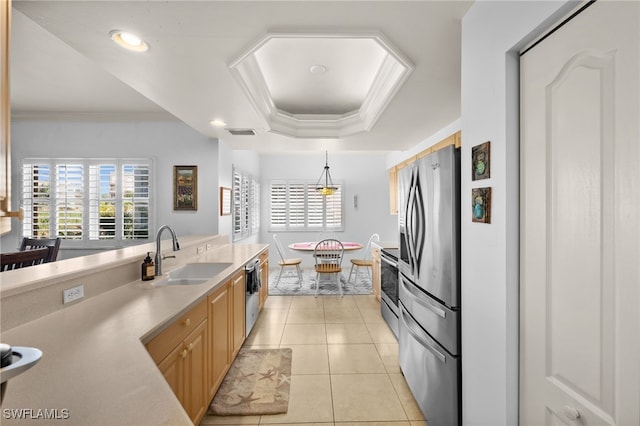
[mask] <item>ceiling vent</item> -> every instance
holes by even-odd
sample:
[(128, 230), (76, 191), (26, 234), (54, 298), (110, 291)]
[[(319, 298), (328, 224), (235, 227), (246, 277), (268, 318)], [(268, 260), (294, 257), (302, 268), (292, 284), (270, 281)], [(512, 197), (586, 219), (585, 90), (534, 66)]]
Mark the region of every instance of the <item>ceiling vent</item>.
[(226, 130), (231, 134), (235, 136), (252, 136), (256, 134), (254, 130), (250, 129), (231, 128)]

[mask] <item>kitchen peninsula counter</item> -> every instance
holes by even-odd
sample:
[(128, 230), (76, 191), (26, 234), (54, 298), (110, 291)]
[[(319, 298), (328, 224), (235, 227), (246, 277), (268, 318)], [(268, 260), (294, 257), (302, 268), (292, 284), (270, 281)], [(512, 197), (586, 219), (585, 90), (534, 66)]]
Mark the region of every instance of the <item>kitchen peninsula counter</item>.
[(155, 335), (213, 290), (268, 247), (264, 244), (219, 244), (195, 256), (184, 257), (177, 262), (165, 262), (165, 274), (187, 262), (219, 262), (232, 263), (229, 267), (205, 283), (196, 285), (155, 286), (161, 278), (149, 281), (136, 280), (2, 332), (2, 342), (15, 346), (35, 347), (43, 351), (42, 360), (32, 368), (9, 381), (2, 408), (2, 425), (54, 423), (64, 425), (173, 425), (192, 424), (189, 418), (144, 346)]

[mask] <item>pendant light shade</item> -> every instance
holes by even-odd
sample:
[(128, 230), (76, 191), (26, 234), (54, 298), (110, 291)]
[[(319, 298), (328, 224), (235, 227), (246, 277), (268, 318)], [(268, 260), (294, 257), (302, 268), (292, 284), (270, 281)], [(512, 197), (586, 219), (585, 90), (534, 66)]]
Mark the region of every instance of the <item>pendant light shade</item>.
[(334, 184), (331, 178), (328, 163), (328, 152), (326, 152), (326, 160), (323, 172), (316, 183), (316, 191), (325, 196), (334, 194), (338, 188)]

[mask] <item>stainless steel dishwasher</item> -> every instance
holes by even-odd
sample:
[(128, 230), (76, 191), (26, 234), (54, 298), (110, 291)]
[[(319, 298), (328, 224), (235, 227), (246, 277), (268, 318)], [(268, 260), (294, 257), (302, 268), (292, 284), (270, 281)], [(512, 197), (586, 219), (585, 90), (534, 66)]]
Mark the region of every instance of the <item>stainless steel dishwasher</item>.
[(245, 265), (245, 281), (246, 297), (245, 312), (246, 316), (245, 325), (245, 336), (248, 336), (252, 329), (258, 317), (259, 311), (259, 294), (261, 285), (259, 264), (260, 264), (259, 259), (253, 259)]

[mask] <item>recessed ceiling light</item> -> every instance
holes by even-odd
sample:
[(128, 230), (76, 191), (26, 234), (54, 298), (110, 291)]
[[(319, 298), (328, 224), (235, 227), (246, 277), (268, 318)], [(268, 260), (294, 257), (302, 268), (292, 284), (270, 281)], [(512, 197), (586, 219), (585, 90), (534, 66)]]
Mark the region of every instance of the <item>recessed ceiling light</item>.
[(137, 36), (131, 33), (119, 30), (113, 30), (109, 33), (112, 40), (116, 43), (122, 47), (132, 51), (141, 52), (146, 52), (149, 48), (148, 44), (143, 40)]
[(317, 64), (318, 65), (313, 65), (309, 68), (309, 72), (313, 74), (322, 74), (326, 73), (328, 69), (325, 66)]
[(217, 119), (213, 119), (215, 120), (210, 121), (210, 124), (217, 127), (222, 127), (226, 126), (226, 122), (222, 121), (224, 120)]

